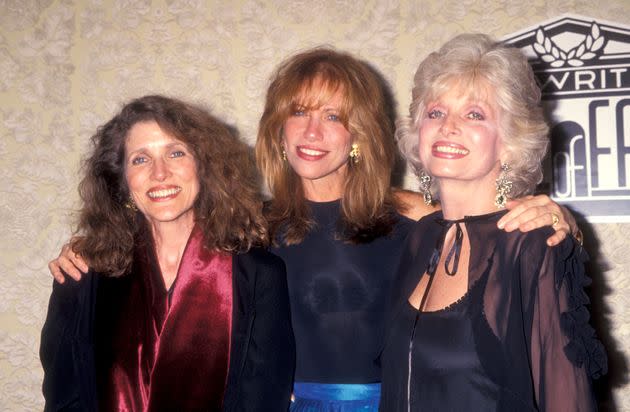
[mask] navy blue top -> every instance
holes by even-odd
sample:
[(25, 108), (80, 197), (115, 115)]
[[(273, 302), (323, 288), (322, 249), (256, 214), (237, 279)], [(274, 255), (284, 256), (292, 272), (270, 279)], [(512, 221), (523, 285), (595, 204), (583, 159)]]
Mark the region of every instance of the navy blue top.
[(365, 244), (351, 244), (338, 239), (335, 233), (340, 213), (340, 201), (318, 203), (308, 202), (313, 218), (317, 225), (300, 244), (272, 248), (273, 252), (283, 258), (286, 264), (293, 326), (297, 351), (295, 380), (299, 382), (342, 383), (367, 383), (380, 382), (380, 368), (375, 361), (380, 345), (380, 339), (384, 323), (384, 308), (388, 299), (404, 241), (414, 222), (401, 216), (390, 234)]

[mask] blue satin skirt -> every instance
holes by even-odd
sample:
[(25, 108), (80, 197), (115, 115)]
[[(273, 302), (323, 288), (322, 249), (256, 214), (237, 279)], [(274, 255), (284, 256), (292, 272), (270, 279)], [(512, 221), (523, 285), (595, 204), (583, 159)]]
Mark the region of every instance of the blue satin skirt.
[(294, 386), (294, 400), (291, 405), (290, 412), (377, 412), (379, 404), (381, 385), (380, 383), (370, 384), (328, 384), (295, 382)]

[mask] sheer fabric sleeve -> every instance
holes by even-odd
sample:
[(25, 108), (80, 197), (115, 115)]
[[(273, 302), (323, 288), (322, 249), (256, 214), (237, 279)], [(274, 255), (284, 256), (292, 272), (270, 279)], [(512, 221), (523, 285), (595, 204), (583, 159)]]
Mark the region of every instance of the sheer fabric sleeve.
[(589, 300), (583, 289), (590, 281), (584, 271), (584, 262), (587, 257), (583, 249), (572, 239), (567, 239), (559, 246), (551, 248), (544, 245), (532, 246), (530, 242), (525, 248), (521, 262), (522, 277), (537, 276), (538, 282), (534, 278), (531, 342), (531, 358), (534, 389), (537, 403), (542, 411), (587, 411), (596, 410), (590, 382), (590, 377), (597, 377), (606, 372), (606, 356), (603, 346), (596, 338), (594, 330), (588, 323), (590, 315), (586, 306)]

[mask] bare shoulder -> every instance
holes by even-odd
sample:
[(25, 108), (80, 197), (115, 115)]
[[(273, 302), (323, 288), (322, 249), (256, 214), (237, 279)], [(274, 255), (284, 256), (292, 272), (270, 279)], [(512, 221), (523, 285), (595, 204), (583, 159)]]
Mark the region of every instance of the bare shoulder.
[(393, 193), (396, 199), (399, 203), (399, 213), (413, 220), (417, 220), (439, 209), (438, 205), (427, 206), (424, 202), (422, 194), (413, 191), (401, 189), (394, 189)]

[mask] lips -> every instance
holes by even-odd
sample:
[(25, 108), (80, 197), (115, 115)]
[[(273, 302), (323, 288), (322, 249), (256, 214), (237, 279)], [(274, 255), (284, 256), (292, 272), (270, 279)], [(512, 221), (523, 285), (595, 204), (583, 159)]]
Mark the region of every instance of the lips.
[(307, 160), (318, 160), (325, 156), (329, 152), (313, 148), (304, 146), (297, 146), (296, 150), (296, 154), (301, 158)]
[(168, 187), (163, 187), (153, 188), (148, 191), (147, 195), (151, 200), (156, 201), (162, 201), (171, 199), (177, 196), (181, 192), (182, 188), (178, 186), (170, 186)]
[(450, 142), (436, 142), (432, 147), (432, 155), (436, 157), (451, 159), (458, 159), (464, 157), (469, 154), (469, 150), (463, 146)]

